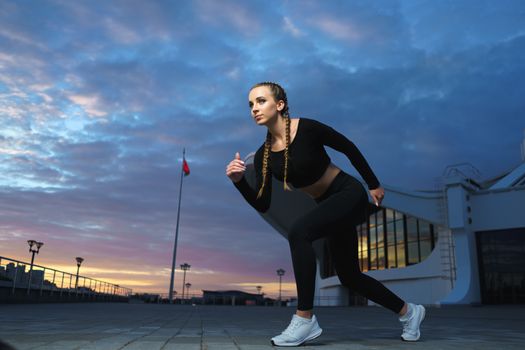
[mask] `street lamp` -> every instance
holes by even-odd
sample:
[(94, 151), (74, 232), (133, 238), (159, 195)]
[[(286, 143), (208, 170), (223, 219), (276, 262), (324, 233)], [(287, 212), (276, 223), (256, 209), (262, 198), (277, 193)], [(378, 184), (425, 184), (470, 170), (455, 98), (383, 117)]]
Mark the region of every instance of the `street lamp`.
[(260, 286), (256, 286), (256, 288), (258, 292), (259, 296), (261, 293), (262, 286), (258, 285)]
[(184, 300), (184, 295), (185, 281), (186, 271), (190, 269), (191, 265), (185, 263), (180, 265), (181, 269), (184, 271), (183, 282), (182, 286), (183, 290), (181, 299)]
[(284, 270), (280, 268), (276, 271), (279, 276), (279, 305), (281, 305), (281, 291), (282, 277), (285, 273), (285, 270)]
[(81, 263), (85, 260), (81, 257), (76, 257), (77, 265), (77, 273), (76, 278), (75, 289), (79, 288), (78, 287), (79, 270)]
[[(30, 294), (30, 290), (33, 266), (35, 253), (38, 254), (40, 249), (44, 244), (43, 242), (38, 242), (34, 240), (28, 240), (27, 242), (29, 246), (29, 252), (32, 253), (32, 257), (29, 274), (28, 285), (27, 294), (29, 295)], [(35, 247), (37, 248), (32, 248)]]
[(189, 299), (189, 290), (191, 286), (191, 283), (187, 283), (185, 284), (186, 288), (186, 295)]

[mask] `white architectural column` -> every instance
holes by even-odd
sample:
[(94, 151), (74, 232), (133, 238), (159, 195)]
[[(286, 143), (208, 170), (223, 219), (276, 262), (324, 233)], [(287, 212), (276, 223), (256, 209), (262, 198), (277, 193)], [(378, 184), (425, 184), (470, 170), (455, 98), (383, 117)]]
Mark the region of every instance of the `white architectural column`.
[(473, 233), (463, 230), (453, 230), (452, 233), (455, 244), (456, 269), (456, 281), (453, 289), (447, 297), (440, 301), (440, 304), (477, 304), (481, 302), (480, 291), (480, 287), (477, 257), (475, 237)]
[(455, 247), (456, 269), (456, 280), (453, 288), (449, 295), (439, 302), (442, 304), (477, 304), (481, 302), (476, 242), (475, 237), (475, 233), (470, 230), (469, 216), (466, 209), (468, 205), (468, 192), (458, 178), (448, 179), (447, 190), (448, 224), (452, 232)]

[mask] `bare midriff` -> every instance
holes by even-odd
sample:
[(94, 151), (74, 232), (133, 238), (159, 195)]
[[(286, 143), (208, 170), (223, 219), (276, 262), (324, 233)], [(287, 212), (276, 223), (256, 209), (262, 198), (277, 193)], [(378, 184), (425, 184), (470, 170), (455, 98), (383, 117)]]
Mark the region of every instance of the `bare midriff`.
[(341, 169), (331, 162), (321, 177), (321, 178), (314, 183), (310, 185), (304, 187), (298, 188), (300, 190), (306, 193), (314, 199), (319, 197), (324, 194), (330, 185), (341, 170)]

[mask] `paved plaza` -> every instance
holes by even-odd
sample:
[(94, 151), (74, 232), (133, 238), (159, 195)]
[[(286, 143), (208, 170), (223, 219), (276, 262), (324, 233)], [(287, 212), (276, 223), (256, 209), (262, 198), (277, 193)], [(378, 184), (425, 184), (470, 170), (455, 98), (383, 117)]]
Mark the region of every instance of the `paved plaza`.
[[(107, 303), (73, 303), (65, 304), (0, 304), (0, 340), (19, 350), (29, 349), (128, 350), (195, 350), (199, 349), (220, 350), (238, 349), (247, 350), (272, 349), (269, 338), (280, 333), (288, 324), (295, 309), (283, 307), (237, 306), (220, 306)], [(525, 305), (513, 306), (450, 307), (440, 308), (427, 307), (427, 316), (421, 327), (422, 336), (419, 342), (407, 343), (400, 340), (401, 326), (396, 316), (388, 310), (378, 307), (321, 307), (314, 309), (324, 334), (305, 345), (300, 349), (337, 350), (350, 349), (525, 349)]]

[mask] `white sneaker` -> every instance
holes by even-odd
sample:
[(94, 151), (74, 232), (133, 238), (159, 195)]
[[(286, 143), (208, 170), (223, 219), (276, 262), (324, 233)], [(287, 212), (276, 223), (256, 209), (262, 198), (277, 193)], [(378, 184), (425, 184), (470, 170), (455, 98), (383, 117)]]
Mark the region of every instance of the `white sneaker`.
[(315, 315), (313, 315), (311, 319), (304, 318), (294, 314), (288, 327), (279, 335), (271, 338), (272, 345), (281, 346), (299, 346), (305, 342), (316, 338), (320, 336), (323, 330), (319, 326)]
[[(417, 341), (420, 337), (420, 332), (419, 328), (421, 323), (425, 317), (425, 308), (421, 305), (416, 305), (408, 302), (408, 310), (406, 315), (399, 317), (400, 322), (403, 324), (403, 332), (401, 336), (402, 340), (407, 341)], [(410, 311), (411, 315), (409, 316)]]

